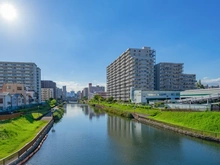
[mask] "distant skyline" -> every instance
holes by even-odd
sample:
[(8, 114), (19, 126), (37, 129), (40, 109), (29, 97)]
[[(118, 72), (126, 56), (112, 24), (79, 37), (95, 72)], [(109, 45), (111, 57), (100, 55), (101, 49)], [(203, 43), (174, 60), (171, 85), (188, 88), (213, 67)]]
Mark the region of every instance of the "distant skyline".
[(16, 17), (13, 21), (9, 21), (0, 16), (0, 61), (31, 62), (36, 63), (41, 69), (41, 76), (42, 80), (51, 80), (56, 82), (59, 87), (66, 85), (68, 91), (72, 90), (77, 91), (87, 87), (90, 82), (94, 85), (102, 85), (106, 86), (106, 67), (117, 58), (128, 48), (140, 48), (144, 46), (148, 46), (156, 50), (156, 63), (163, 62), (179, 62), (184, 63), (184, 73), (191, 73), (197, 75), (197, 80), (201, 79), (203, 83), (213, 85), (220, 85), (220, 57), (220, 31), (219, 12), (220, 1), (216, 0), (140, 0), (133, 1), (129, 0), (106, 1), (100, 0), (67, 0), (63, 1), (59, 0), (33, 0), (29, 1), (23, 0), (0, 0), (0, 6), (5, 3), (12, 4), (15, 8), (17, 13)]

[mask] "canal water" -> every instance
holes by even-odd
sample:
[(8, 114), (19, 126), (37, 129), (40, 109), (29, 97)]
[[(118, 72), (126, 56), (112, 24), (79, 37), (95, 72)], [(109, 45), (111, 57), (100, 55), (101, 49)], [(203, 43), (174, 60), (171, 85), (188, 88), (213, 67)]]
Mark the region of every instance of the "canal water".
[(53, 126), (49, 133), (47, 138), (40, 150), (25, 164), (30, 165), (140, 165), (144, 164), (149, 165), (220, 165), (220, 143), (209, 142), (176, 133), (166, 130), (156, 128), (123, 118), (102, 113), (95, 113), (95, 110), (86, 105), (74, 104), (67, 104), (65, 110), (65, 114), (61, 121)]

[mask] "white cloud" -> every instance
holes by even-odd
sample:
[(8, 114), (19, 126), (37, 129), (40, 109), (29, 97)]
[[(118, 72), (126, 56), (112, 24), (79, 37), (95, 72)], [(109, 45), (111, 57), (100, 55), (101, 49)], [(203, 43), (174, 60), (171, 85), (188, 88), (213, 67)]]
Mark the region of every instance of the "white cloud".
[(211, 78), (205, 77), (201, 80), (202, 84), (215, 85), (220, 85), (220, 78)]
[[(73, 90), (76, 92), (78, 91), (82, 91), (85, 87), (88, 87), (88, 83), (80, 83), (72, 81), (55, 81), (57, 86), (57, 87), (62, 88), (62, 86), (66, 86), (68, 92), (69, 92)], [(92, 81), (93, 86), (95, 85), (106, 86), (106, 84), (102, 82), (98, 82), (94, 80), (95, 81)]]

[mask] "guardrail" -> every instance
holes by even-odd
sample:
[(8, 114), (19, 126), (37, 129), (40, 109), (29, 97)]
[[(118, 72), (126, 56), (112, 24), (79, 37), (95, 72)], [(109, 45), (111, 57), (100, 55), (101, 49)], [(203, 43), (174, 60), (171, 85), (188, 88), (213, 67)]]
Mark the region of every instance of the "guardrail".
[[(32, 151), (31, 152), (37, 147), (40, 142), (44, 137), (52, 126), (53, 124), (53, 119), (51, 118), (50, 122), (43, 128), (42, 129), (33, 139), (33, 140), (28, 143), (18, 151), (12, 154), (7, 157), (0, 160), (0, 165), (14, 164), (18, 164), (16, 163), (14, 162), (16, 161), (23, 156), (24, 158), (27, 156), (23, 155), (28, 151)], [(38, 140), (38, 145), (37, 143)]]

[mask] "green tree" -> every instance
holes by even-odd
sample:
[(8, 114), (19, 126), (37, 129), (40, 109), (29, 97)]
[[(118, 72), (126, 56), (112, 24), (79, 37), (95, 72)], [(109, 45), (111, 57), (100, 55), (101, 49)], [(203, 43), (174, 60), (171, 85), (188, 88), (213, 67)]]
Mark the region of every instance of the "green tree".
[(108, 97), (107, 101), (109, 102), (113, 102), (114, 98), (111, 96), (109, 97)]
[(196, 84), (196, 88), (199, 88), (204, 89), (205, 88), (203, 84), (202, 85), (201, 80), (199, 80)]

